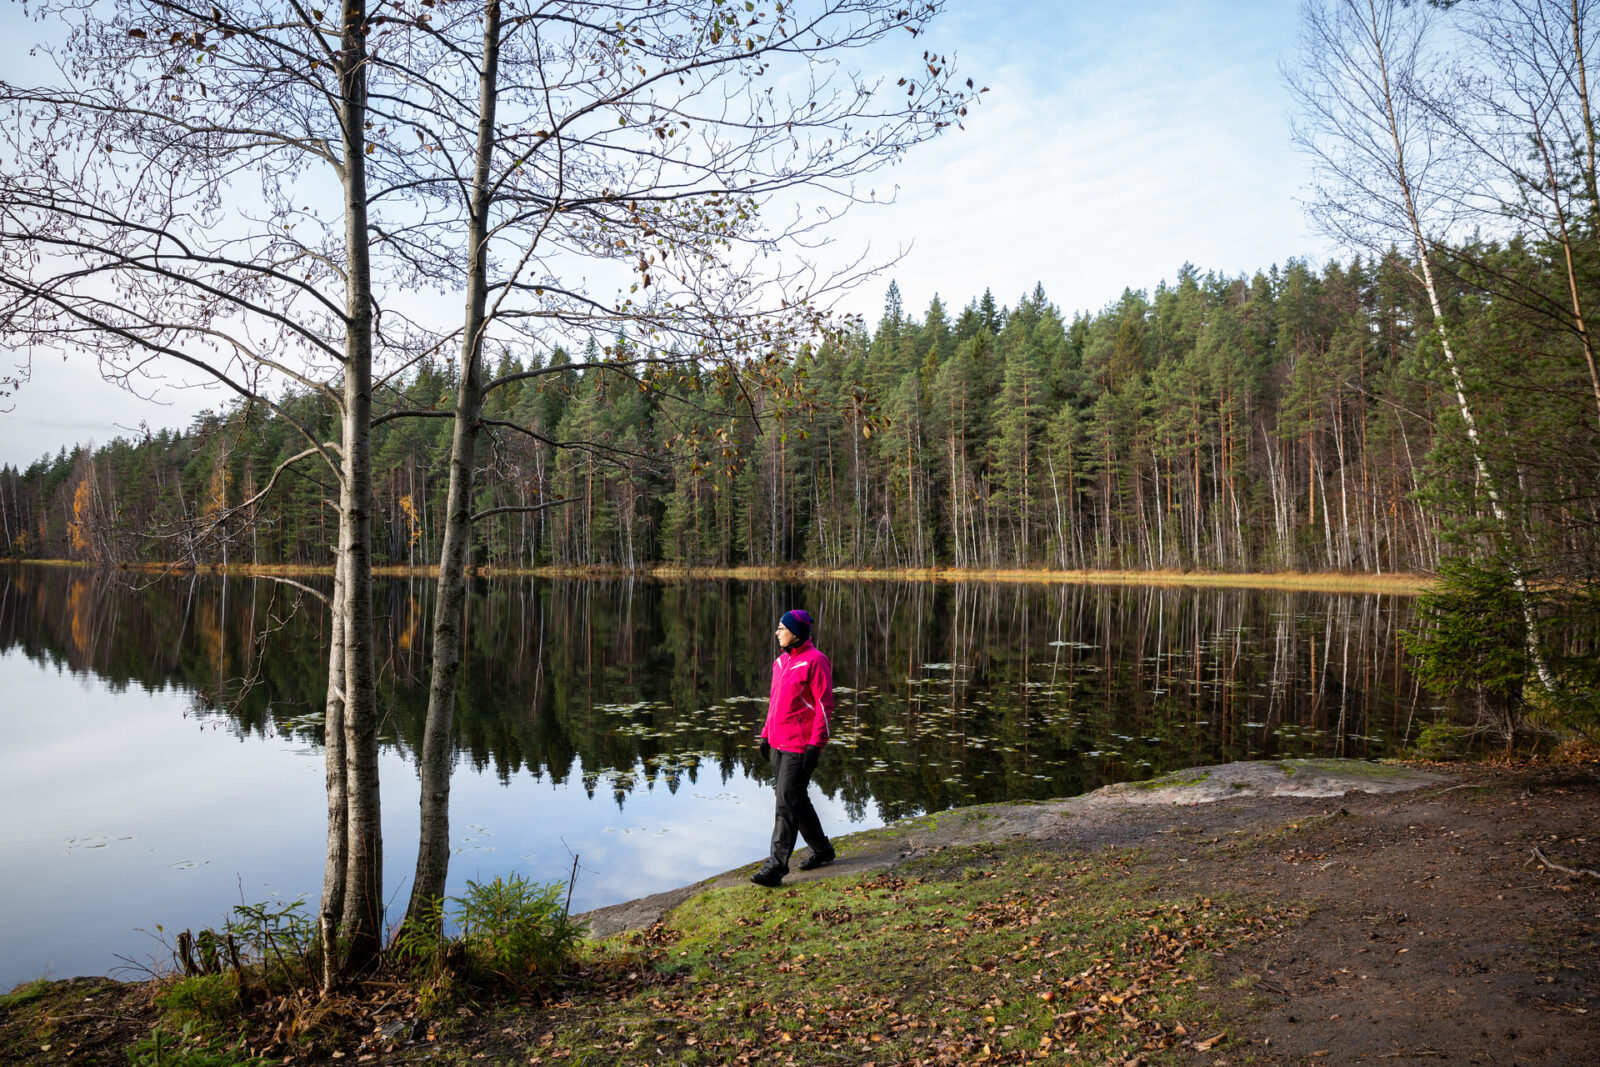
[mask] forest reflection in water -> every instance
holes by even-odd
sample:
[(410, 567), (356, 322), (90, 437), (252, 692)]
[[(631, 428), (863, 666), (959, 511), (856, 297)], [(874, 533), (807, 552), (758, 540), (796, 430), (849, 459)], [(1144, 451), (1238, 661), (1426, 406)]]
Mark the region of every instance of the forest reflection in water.
[[(707, 773), (764, 778), (752, 741), (762, 719), (776, 618), (788, 607), (805, 606), (818, 618), (817, 642), (835, 663), (835, 746), (818, 771), (817, 786), (858, 818), (871, 807), (882, 820), (970, 803), (1067, 795), (1192, 765), (1277, 755), (1385, 755), (1431, 702), (1408, 678), (1396, 635), (1410, 620), (1411, 600), (1393, 595), (1059, 584), (861, 581), (765, 582), (541, 579), (479, 580), (472, 590), (456, 719), (459, 760), (505, 781), (526, 774), (624, 805), (641, 785), (676, 788)], [(106, 686), (190, 691), (194, 710), (241, 736), (283, 734), (320, 742), (327, 620), (319, 601), (271, 579), (163, 578), (48, 567), (0, 571), (0, 648), (100, 678)], [(383, 738), (409, 762), (422, 741), (434, 586), (430, 580), (392, 579), (377, 583)]]

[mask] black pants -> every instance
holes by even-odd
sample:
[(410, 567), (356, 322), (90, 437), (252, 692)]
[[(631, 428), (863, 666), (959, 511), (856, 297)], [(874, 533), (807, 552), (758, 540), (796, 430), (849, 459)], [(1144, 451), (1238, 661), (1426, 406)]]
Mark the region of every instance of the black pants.
[(773, 748), (770, 753), (775, 776), (776, 806), (770, 856), (771, 861), (786, 870), (798, 835), (814, 850), (829, 844), (808, 794), (811, 771), (806, 767), (803, 753), (790, 753)]

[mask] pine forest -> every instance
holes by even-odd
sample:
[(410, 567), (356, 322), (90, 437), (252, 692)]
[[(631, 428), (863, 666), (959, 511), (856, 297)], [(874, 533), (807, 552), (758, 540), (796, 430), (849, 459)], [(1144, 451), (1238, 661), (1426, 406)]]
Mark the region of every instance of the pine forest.
[[(936, 297), (920, 316), (905, 309), (893, 284), (875, 329), (858, 325), (777, 368), (760, 390), (678, 372), (653, 377), (624, 362), (626, 342), (592, 338), (576, 372), (567, 353), (500, 354), (483, 420), (472, 563), (481, 567), (809, 566), (839, 568), (1332, 570), (1426, 572), (1492, 527), (1414, 270), (1396, 255), (1316, 268), (1295, 260), (1245, 279), (1184, 268), (1151, 294), (1131, 289), (1106, 309), (1067, 318), (1040, 287), (1004, 307), (988, 291), (956, 312)], [(199, 417), (190, 428), (58, 453), (0, 473), (2, 531), (15, 556), (125, 562), (329, 565), (336, 522), (328, 485), (289, 468), (259, 507), (238, 513), (300, 441), (269, 412), (241, 404)], [(1541, 250), (1516, 244), (1463, 249), (1451, 259), (1451, 314), (1472, 354), (1470, 389), (1487, 460), (1514, 501), (1521, 552), (1540, 562), (1530, 579), (1594, 574), (1600, 469), (1595, 400), (1574, 329), (1560, 317), (1562, 274)], [(453, 386), (451, 366), (426, 363), (381, 397), (372, 446), (379, 519), (375, 563), (426, 566), (436, 561), (450, 448), (449, 417)], [(287, 397), (284, 409), (332, 431), (334, 414), (309, 395)], [(1507, 276), (1529, 280), (1518, 299), (1496, 298)], [(384, 409), (422, 414), (383, 419)]]

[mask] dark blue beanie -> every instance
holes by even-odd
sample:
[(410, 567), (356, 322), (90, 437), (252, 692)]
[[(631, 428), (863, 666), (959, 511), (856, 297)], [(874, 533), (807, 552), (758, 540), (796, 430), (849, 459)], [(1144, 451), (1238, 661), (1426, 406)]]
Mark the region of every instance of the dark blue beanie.
[(806, 611), (798, 609), (785, 612), (779, 623), (802, 641), (809, 639), (813, 622), (812, 618)]

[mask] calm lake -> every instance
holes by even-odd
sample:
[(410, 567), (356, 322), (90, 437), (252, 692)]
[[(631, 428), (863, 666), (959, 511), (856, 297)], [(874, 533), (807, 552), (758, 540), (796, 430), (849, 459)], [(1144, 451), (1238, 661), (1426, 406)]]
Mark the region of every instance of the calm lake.
[[(805, 606), (818, 618), (816, 641), (835, 663), (835, 734), (812, 789), (826, 829), (837, 835), (936, 809), (998, 800), (1063, 796), (1196, 764), (1278, 755), (1383, 756), (1434, 704), (1409, 678), (1396, 638), (1413, 609), (1408, 597), (1071, 585), (507, 579), (479, 582), (473, 591), (458, 706), (451, 888), (514, 871), (539, 880), (564, 880), (579, 865), (571, 906), (576, 912), (677, 886), (762, 858), (771, 826), (770, 774), (751, 744), (763, 716), (776, 620), (786, 607)], [(165, 962), (176, 931), (221, 923), (235, 904), (316, 899), (321, 886), (324, 815), (321, 725), (327, 621), (319, 601), (268, 579), (151, 578), (81, 570), (0, 568), (0, 795), (0, 989), (33, 977), (104, 973)], [(395, 914), (404, 908), (415, 858), (416, 760), (425, 708), (432, 582), (394, 579), (377, 583), (386, 890)]]

